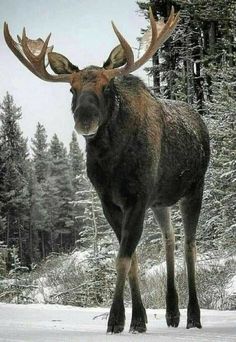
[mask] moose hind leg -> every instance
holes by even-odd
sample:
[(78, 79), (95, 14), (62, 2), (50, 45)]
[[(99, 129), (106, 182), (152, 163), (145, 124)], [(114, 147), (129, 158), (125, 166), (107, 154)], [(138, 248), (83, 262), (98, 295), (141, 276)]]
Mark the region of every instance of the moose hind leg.
[(137, 260), (136, 251), (132, 256), (132, 258), (130, 270), (128, 275), (129, 277), (129, 282), (131, 291), (132, 301), (132, 316), (130, 328), (130, 332), (135, 333), (133, 332), (137, 332), (141, 333), (146, 332), (146, 328), (147, 318), (146, 311), (143, 305), (140, 292), (138, 278), (138, 264)]
[(196, 250), (196, 243), (195, 238), (198, 221), (201, 208), (203, 186), (197, 187), (191, 195), (187, 196), (181, 200), (180, 205), (184, 227), (185, 233), (185, 257), (187, 269), (188, 283), (189, 299), (187, 313), (187, 329), (195, 327), (201, 328), (200, 315), (200, 310), (197, 296), (195, 280), (195, 272)]
[(175, 247), (175, 240), (173, 228), (171, 223), (170, 210), (168, 207), (153, 207), (152, 209), (161, 229), (165, 246), (166, 255), (167, 277), (167, 281), (166, 304), (166, 321), (168, 326), (178, 327), (180, 318), (180, 314), (178, 306), (178, 295), (176, 290), (175, 279), (174, 251)]

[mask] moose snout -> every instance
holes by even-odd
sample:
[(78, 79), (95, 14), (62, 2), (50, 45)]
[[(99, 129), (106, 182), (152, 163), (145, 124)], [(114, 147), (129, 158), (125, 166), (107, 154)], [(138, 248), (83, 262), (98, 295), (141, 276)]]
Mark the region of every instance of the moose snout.
[(78, 134), (83, 134), (81, 135), (87, 136), (96, 134), (97, 131), (99, 126), (99, 120), (100, 114), (98, 109), (92, 104), (84, 106), (85, 105), (79, 105), (76, 109), (74, 113), (75, 126), (75, 130), (76, 130)]

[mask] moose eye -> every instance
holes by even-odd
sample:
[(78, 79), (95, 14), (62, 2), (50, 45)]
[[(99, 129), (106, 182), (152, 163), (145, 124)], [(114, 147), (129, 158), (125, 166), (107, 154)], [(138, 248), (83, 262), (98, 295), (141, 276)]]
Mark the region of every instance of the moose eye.
[(74, 95), (75, 92), (73, 88), (70, 88), (70, 92)]

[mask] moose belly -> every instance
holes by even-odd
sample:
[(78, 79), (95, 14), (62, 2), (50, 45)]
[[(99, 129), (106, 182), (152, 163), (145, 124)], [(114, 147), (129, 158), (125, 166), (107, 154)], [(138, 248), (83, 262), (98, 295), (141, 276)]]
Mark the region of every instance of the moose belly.
[(193, 186), (198, 182), (198, 177), (195, 177), (194, 173), (186, 169), (181, 172), (171, 175), (167, 173), (161, 175), (158, 179), (151, 193), (150, 200), (150, 206), (156, 206), (154, 205), (163, 206), (172, 206), (188, 193)]

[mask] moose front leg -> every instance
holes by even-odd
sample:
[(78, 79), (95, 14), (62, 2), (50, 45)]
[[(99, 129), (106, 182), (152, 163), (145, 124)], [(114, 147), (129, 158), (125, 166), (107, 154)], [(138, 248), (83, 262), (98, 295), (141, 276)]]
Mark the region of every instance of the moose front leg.
[[(119, 333), (123, 331), (125, 322), (125, 312), (123, 300), (124, 294), (124, 289), (126, 278), (130, 271), (134, 270), (133, 265), (131, 268), (132, 260), (132, 256), (140, 239), (142, 233), (145, 210), (145, 205), (140, 202), (125, 210), (124, 215), (122, 226), (121, 234), (120, 247), (117, 259), (116, 267), (117, 269), (117, 278), (114, 296), (113, 301), (110, 312), (107, 331), (109, 333)], [(134, 282), (130, 281), (133, 286), (133, 297), (137, 290), (137, 286), (134, 286)]]
[[(141, 297), (139, 286), (138, 275), (138, 266), (136, 252), (134, 252), (132, 256), (130, 268), (128, 275), (132, 299), (132, 316), (130, 328), (130, 332), (145, 332), (146, 328), (147, 318), (145, 309), (142, 302)], [(109, 223), (113, 229), (118, 239), (119, 243), (121, 242), (121, 236), (123, 216), (121, 209), (114, 204), (110, 201), (103, 199), (102, 204), (104, 213)]]

